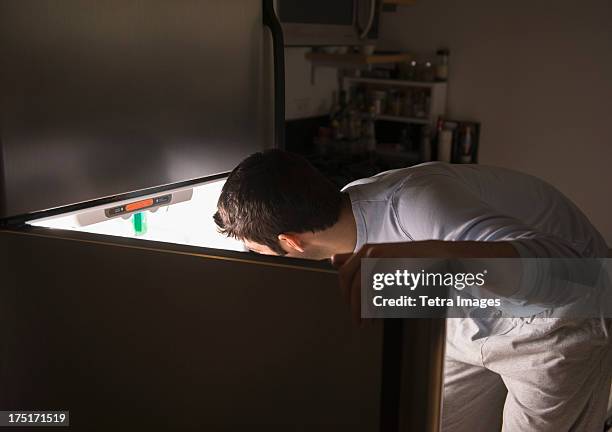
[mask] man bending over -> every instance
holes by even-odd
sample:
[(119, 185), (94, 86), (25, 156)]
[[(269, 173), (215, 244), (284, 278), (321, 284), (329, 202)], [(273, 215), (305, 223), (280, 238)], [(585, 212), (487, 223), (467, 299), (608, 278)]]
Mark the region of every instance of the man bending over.
[[(257, 253), (316, 259), (332, 258), (340, 268), (341, 285), (356, 307), (359, 302), (360, 260), (362, 256), (393, 257), (604, 257), (608, 254), (605, 242), (583, 213), (564, 195), (540, 179), (510, 170), (479, 165), (457, 165), (430, 163), (387, 172), (353, 182), (340, 191), (301, 157), (277, 149), (249, 156), (229, 176), (223, 188), (214, 219), (222, 233), (242, 240), (249, 249)], [(447, 319), (447, 341), (445, 367), (443, 431), (499, 431), (503, 422), (504, 431), (602, 431), (610, 387), (612, 352), (609, 336), (610, 325), (594, 319), (566, 319), (546, 318), (548, 311), (544, 310), (533, 317), (500, 319), (484, 322), (474, 319)]]

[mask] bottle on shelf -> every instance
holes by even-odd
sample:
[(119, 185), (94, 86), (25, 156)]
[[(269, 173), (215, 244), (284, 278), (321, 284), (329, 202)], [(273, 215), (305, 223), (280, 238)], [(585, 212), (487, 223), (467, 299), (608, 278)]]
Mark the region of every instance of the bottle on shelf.
[(471, 163), (473, 158), (472, 159), (473, 147), (473, 133), (471, 125), (465, 125), (463, 129), (460, 151), (460, 163)]
[(438, 118), (435, 129), (434, 134), (432, 138), (432, 144), (431, 155), (432, 161), (434, 158), (439, 161), (439, 155), (440, 151), (439, 149), (440, 145), (439, 144), (441, 133), (443, 129), (444, 125), (444, 118)]
[(453, 161), (452, 155), (453, 151), (453, 139), (455, 134), (455, 130), (457, 127), (457, 123), (453, 122), (448, 122), (442, 121), (442, 125), (440, 129), (440, 126), (438, 132), (437, 144), (438, 160), (449, 163)]
[(450, 53), (448, 49), (439, 49), (436, 53), (437, 60), (436, 65), (436, 71), (435, 75), (436, 81), (440, 81), (443, 82), (448, 80), (449, 68), (449, 55)]
[(418, 76), (418, 66), (417, 61), (413, 60), (408, 63), (403, 63), (399, 64), (399, 78), (403, 80), (411, 81), (415, 81)]
[(433, 65), (431, 61), (425, 61), (422, 68), (421, 73), (421, 80), (427, 82), (431, 82), (435, 80), (435, 71)]

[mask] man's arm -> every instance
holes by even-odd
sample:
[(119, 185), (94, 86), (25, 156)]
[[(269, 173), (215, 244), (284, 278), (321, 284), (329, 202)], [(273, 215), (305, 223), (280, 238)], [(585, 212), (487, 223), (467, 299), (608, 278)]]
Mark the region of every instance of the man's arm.
[[(462, 182), (452, 177), (437, 175), (418, 179), (395, 191), (392, 202), (393, 209), (397, 218), (397, 222), (407, 237), (413, 240), (459, 240), (485, 242), (510, 242), (521, 258), (558, 258), (580, 257), (580, 253), (567, 240), (542, 231), (492, 207)], [(524, 211), (539, 211), (534, 208)], [(470, 252), (470, 246), (464, 252)], [(537, 208), (538, 203), (531, 204)], [(462, 249), (466, 246), (456, 246)]]
[[(374, 244), (364, 245), (356, 254), (340, 254), (332, 256), (332, 264), (339, 269), (339, 277), (340, 285), (344, 298), (350, 303), (353, 318), (356, 322), (360, 322), (361, 288), (361, 258), (518, 258), (519, 254), (513, 245), (506, 241), (493, 241), (489, 242), (477, 241), (451, 241), (427, 240), (410, 242)], [(514, 284), (497, 284), (496, 294), (504, 296), (514, 294), (509, 291)]]
[[(333, 261), (340, 270), (340, 284), (345, 296), (353, 306), (353, 314), (359, 317), (360, 281), (360, 260), (365, 257), (392, 258), (581, 258), (580, 253), (566, 240), (539, 230), (492, 208), (466, 186), (453, 178), (445, 176), (432, 176), (396, 190), (392, 199), (393, 207), (399, 225), (410, 242), (365, 245), (358, 253), (333, 257)], [(487, 289), (501, 296), (511, 298), (524, 304), (558, 305), (575, 300), (575, 287), (556, 284), (551, 279), (550, 267), (528, 260), (516, 259), (516, 266), (499, 266), (495, 272), (496, 278), (488, 278)], [(578, 279), (590, 270), (572, 264), (563, 271), (574, 273), (574, 279)]]

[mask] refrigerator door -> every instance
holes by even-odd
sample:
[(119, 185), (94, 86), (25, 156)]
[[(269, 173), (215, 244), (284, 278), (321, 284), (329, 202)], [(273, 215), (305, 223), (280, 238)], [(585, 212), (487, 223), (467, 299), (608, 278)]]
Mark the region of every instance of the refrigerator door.
[[(307, 430), (439, 431), (445, 320), (387, 320), (362, 329), (349, 323), (348, 307), (341, 302), (335, 271), (324, 263), (243, 253), (242, 243), (218, 234), (212, 218), (225, 176), (215, 176), (196, 183), (32, 220), (22, 227), (0, 232), (0, 354), (0, 408), (69, 407), (90, 430), (92, 422), (110, 430), (119, 422), (125, 425), (180, 429), (208, 426), (232, 431), (250, 423), (271, 430), (294, 430), (298, 425)], [(110, 406), (116, 415), (102, 418), (97, 405)]]
[(231, 169), (245, 156), (263, 148), (264, 99), (262, 46), (264, 33), (261, 1), (248, 0), (94, 0), (85, 2), (76, 0), (5, 0), (0, 3), (0, 219), (201, 177)]
[[(72, 430), (258, 430), (379, 431), (397, 403), (395, 392), (386, 391), (399, 385), (399, 364), (384, 367), (382, 321), (364, 328), (354, 325), (337, 286), (336, 271), (321, 263), (169, 244), (78, 232), (31, 227), (16, 231), (0, 231), (0, 262), (3, 280), (0, 289), (0, 407), (4, 410), (69, 410)], [(399, 352), (399, 340), (384, 342)]]
[(0, 230), (0, 407), (4, 410), (69, 410), (71, 430), (216, 430), (235, 431), (250, 430), (385, 431), (439, 431), (440, 420), (445, 320), (399, 320), (373, 321), (364, 327), (355, 326), (337, 288), (337, 274), (326, 265), (318, 263), (79, 232), (30, 227), (19, 230)]

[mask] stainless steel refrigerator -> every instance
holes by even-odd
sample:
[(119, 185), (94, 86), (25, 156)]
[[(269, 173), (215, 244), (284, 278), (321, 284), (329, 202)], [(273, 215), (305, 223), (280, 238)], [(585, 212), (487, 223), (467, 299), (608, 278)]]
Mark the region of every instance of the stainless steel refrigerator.
[(439, 426), (444, 326), (441, 320), (375, 321), (363, 328), (353, 324), (337, 287), (337, 273), (328, 263), (251, 254), (216, 232), (211, 218), (226, 173), (248, 154), (282, 142), (283, 91), (282, 36), (271, 3), (252, 0), (90, 0), (5, 0), (0, 5), (0, 410), (70, 410), (70, 427), (76, 430), (345, 430), (358, 431), (436, 430)]

